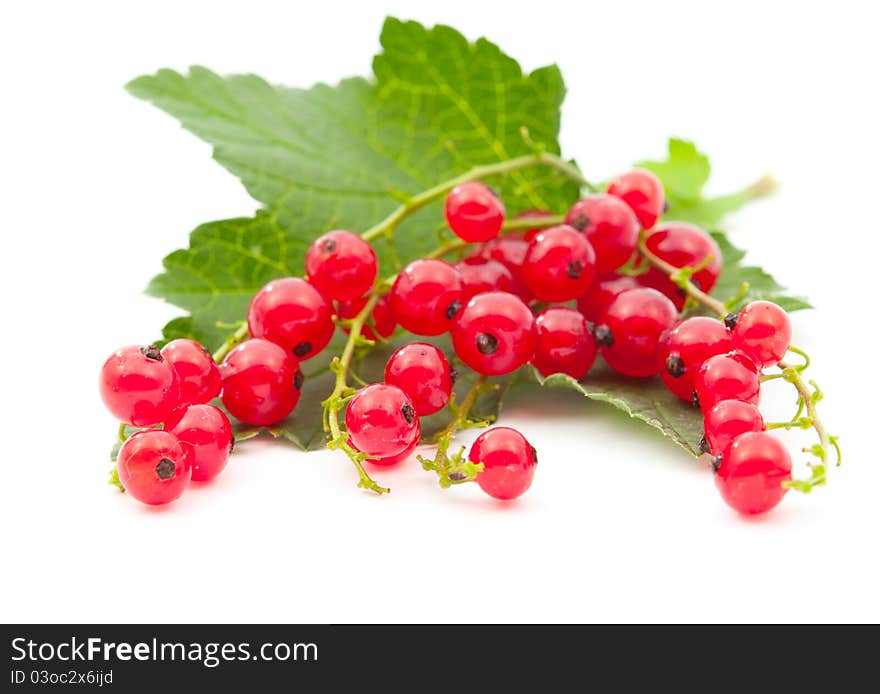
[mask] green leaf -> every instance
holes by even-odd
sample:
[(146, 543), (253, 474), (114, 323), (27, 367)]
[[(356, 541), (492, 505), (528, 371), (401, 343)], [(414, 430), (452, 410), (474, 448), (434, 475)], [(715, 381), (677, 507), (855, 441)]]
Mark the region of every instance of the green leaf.
[[(189, 334), (215, 348), (222, 335), (215, 324), (241, 319), (250, 297), (270, 278), (302, 274), (305, 250), (313, 239), (330, 228), (368, 229), (400, 204), (393, 194), (413, 195), (474, 166), (529, 153), (533, 146), (522, 137), (522, 127), (547, 151), (558, 153), (559, 108), (566, 91), (557, 67), (546, 67), (525, 75), (517, 63), (484, 38), (472, 44), (450, 27), (426, 28), (416, 23), (387, 19), (381, 37), (383, 51), (374, 59), (375, 83), (361, 78), (348, 79), (333, 87), (320, 84), (306, 90), (276, 87), (253, 75), (221, 77), (203, 67), (194, 67), (185, 75), (167, 69), (129, 82), (128, 91), (177, 117), (183, 126), (213, 145), (215, 159), (240, 178), (250, 194), (266, 206), (254, 218), (225, 220), (202, 225), (192, 233), (189, 248), (172, 253), (164, 260), (165, 272), (152, 281), (147, 291), (189, 311), (191, 320), (176, 320), (165, 329), (169, 335)], [(577, 198), (578, 188), (556, 172), (534, 167), (488, 181), (499, 188), (511, 213), (531, 206), (561, 213)], [(439, 202), (416, 214), (395, 233), (392, 250), (377, 242), (383, 274), (395, 274), (397, 259), (404, 262), (430, 252), (438, 243), (434, 230), (443, 219)]]
[(590, 399), (606, 403), (659, 431), (695, 457), (700, 455), (699, 442), (703, 434), (703, 420), (699, 410), (676, 397), (663, 384), (659, 378), (643, 379), (632, 379), (621, 377), (602, 362), (598, 361), (590, 372), (581, 382), (563, 374), (554, 374), (546, 378), (541, 377), (532, 367), (528, 368), (530, 377), (541, 386), (565, 388), (575, 391)]
[(663, 182), (669, 209), (665, 215), (666, 219), (691, 222), (704, 228), (715, 228), (726, 215), (736, 211), (749, 202), (772, 192), (776, 184), (770, 177), (766, 177), (738, 192), (715, 197), (705, 197), (704, 188), (709, 179), (711, 171), (710, 161), (706, 155), (700, 152), (692, 142), (672, 137), (668, 143), (668, 155), (666, 160), (660, 161), (647, 160), (638, 162), (635, 166), (653, 171)]

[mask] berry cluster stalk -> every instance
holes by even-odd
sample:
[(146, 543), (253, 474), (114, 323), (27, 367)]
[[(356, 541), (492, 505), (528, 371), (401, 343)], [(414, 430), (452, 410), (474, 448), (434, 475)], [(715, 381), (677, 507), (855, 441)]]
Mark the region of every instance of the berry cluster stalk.
[[(804, 365), (792, 365), (785, 361), (778, 362), (779, 374), (772, 374), (764, 379), (781, 378), (794, 386), (798, 394), (798, 411), (792, 421), (778, 425), (771, 425), (771, 428), (814, 428), (818, 438), (818, 444), (803, 450), (813, 455), (821, 462), (810, 463), (811, 475), (807, 479), (788, 482), (786, 486), (805, 493), (825, 484), (830, 452), (834, 448), (837, 466), (841, 461), (841, 452), (836, 437), (829, 434), (820, 418), (816, 407), (823, 394), (813, 381), (808, 382), (815, 389), (811, 392), (808, 383), (804, 381), (802, 374), (809, 364), (808, 358)], [(723, 322), (748, 289), (747, 283), (729, 302), (721, 302), (698, 288), (690, 279), (698, 268), (679, 268), (659, 258), (648, 249), (643, 235), (639, 242), (639, 251), (648, 263), (666, 274), (691, 299), (714, 312)], [(790, 351), (806, 356), (806, 354), (791, 346)], [(799, 417), (805, 407), (807, 417)]]

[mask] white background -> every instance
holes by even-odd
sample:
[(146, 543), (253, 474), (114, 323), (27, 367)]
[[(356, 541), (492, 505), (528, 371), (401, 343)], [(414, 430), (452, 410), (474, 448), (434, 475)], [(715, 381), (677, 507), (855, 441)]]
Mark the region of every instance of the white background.
[[(876, 408), (876, 296), (878, 185), (877, 41), (868, 3), (535, 2), (343, 2), (311, 3), (5, 3), (0, 13), (2, 306), (0, 393), (2, 420), (0, 619), (11, 621), (878, 621), (878, 541), (880, 480), (873, 424)], [(756, 521), (739, 518), (720, 501), (706, 467), (617, 413), (570, 395), (512, 404), (504, 422), (521, 428), (542, 452), (533, 489), (516, 504), (497, 505), (474, 487), (443, 491), (415, 463), (377, 476), (395, 491), (382, 499), (357, 490), (349, 462), (333, 452), (308, 454), (263, 440), (242, 445), (225, 474), (164, 510), (148, 510), (105, 484), (114, 422), (101, 406), (96, 385), (100, 363), (117, 345), (149, 341), (176, 309), (140, 294), (168, 251), (186, 244), (187, 232), (202, 221), (251, 213), (256, 207), (235, 179), (210, 159), (210, 148), (180, 129), (175, 121), (122, 91), (127, 79), (160, 68), (204, 64), (222, 73), (254, 71), (275, 82), (302, 86), (368, 72), (384, 14), (453, 24), (472, 38), (486, 34), (530, 69), (554, 61), (562, 67), (570, 92), (564, 107), (563, 147), (594, 179), (613, 174), (638, 158), (660, 156), (671, 133), (691, 138), (714, 157), (716, 192), (726, 192), (770, 171), (784, 183), (778, 195), (737, 215), (729, 226), (733, 239), (819, 309), (795, 318), (795, 341), (814, 355), (816, 376), (828, 394), (822, 411), (844, 446), (846, 459), (827, 487), (805, 498), (791, 493), (777, 512)], [(791, 408), (791, 393), (767, 387), (766, 415), (781, 419)]]

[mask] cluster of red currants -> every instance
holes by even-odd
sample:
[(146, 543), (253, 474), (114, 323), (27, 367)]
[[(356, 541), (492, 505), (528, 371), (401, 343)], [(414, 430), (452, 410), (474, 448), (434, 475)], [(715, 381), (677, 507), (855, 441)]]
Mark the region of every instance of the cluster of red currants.
[[(500, 198), (483, 183), (472, 181), (453, 188), (445, 200), (448, 227), (473, 250), (455, 265), (438, 258), (421, 258), (406, 265), (375, 304), (360, 334), (373, 341), (391, 337), (398, 325), (417, 336), (450, 335), (456, 357), (483, 376), (504, 375), (530, 363), (544, 376), (560, 372), (578, 380), (588, 373), (600, 351), (611, 369), (630, 377), (660, 376), (673, 393), (702, 407), (705, 417), (705, 449), (715, 455), (716, 479), (725, 501), (741, 512), (754, 513), (772, 509), (786, 491), (781, 483), (790, 477), (791, 464), (784, 447), (766, 433), (757, 408), (761, 369), (778, 363), (788, 349), (791, 331), (787, 316), (777, 305), (755, 301), (724, 322), (700, 316), (678, 320), (687, 294), (655, 265), (640, 267), (650, 256), (674, 268), (692, 268), (691, 283), (708, 293), (721, 272), (721, 252), (710, 235), (693, 225), (675, 222), (656, 225), (666, 208), (662, 184), (651, 172), (636, 169), (613, 180), (605, 193), (586, 196), (569, 209), (564, 224), (501, 235), (506, 213)], [(232, 439), (226, 415), (206, 402), (219, 395), (227, 411), (242, 422), (258, 426), (276, 423), (294, 411), (304, 381), (299, 365), (325, 349), (335, 330), (334, 314), (342, 324), (364, 312), (377, 286), (378, 264), (372, 245), (351, 231), (336, 230), (315, 239), (305, 256), (306, 279), (291, 277), (271, 281), (254, 296), (246, 316), (250, 338), (230, 351), (219, 366), (193, 341), (175, 340), (162, 349), (129, 347), (119, 351), (105, 364), (101, 382), (105, 403), (121, 421), (138, 427), (165, 426), (133, 434), (120, 449), (118, 468), (121, 483), (136, 499), (161, 504), (179, 496), (188, 479), (209, 479), (224, 467)], [(422, 438), (420, 419), (448, 405), (456, 375), (443, 351), (426, 342), (413, 342), (398, 349), (388, 360), (384, 382), (365, 386), (350, 397), (345, 414), (347, 444), (376, 465), (391, 465), (407, 458)], [(499, 499), (514, 499), (530, 487), (537, 460), (535, 449), (514, 429), (499, 426), (483, 433), (472, 446), (467, 460), (485, 466), (475, 477), (482, 490)], [(550, 213), (529, 210), (521, 218), (545, 217)], [(640, 271), (622, 275), (625, 264)]]

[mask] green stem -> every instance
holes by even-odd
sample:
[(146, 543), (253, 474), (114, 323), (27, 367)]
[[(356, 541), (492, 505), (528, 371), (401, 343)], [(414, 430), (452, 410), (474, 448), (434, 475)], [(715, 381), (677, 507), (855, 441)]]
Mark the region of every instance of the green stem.
[(118, 440), (120, 444), (124, 443), (128, 437), (126, 430), (127, 425), (124, 423), (120, 423), (118, 430)]
[(352, 391), (347, 382), (347, 377), (359, 338), (363, 327), (380, 297), (379, 292), (374, 292), (366, 304), (350, 323), (350, 332), (341, 356), (334, 358), (331, 367), (336, 375), (334, 389), (322, 404), (325, 410), (325, 422), (330, 435), (329, 447), (342, 450), (348, 455), (357, 470), (359, 477), (358, 487), (371, 490), (379, 494), (390, 492), (388, 488), (378, 485), (364, 469), (363, 462), (367, 456), (353, 448), (347, 441), (347, 432), (342, 431), (339, 422), (339, 415)]
[(212, 357), (216, 363), (220, 363), (230, 351), (243, 342), (249, 337), (248, 325), (245, 321), (233, 334), (229, 336), (225, 342), (213, 353)]
[(583, 187), (592, 188), (591, 184), (587, 181), (576, 167), (558, 156), (545, 152), (540, 152), (533, 154), (525, 155), (489, 165), (478, 166), (463, 174), (448, 180), (411, 197), (380, 222), (361, 235), (365, 240), (370, 241), (380, 236), (390, 234), (407, 217), (423, 207), (443, 197), (456, 186), (469, 181), (507, 173), (517, 170), (534, 166), (548, 166), (560, 172)]

